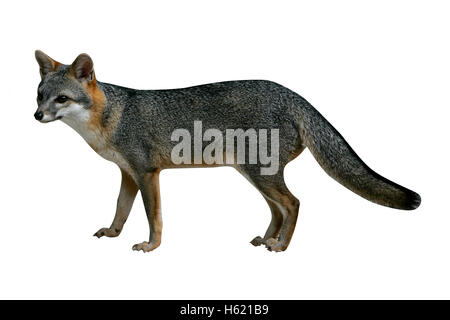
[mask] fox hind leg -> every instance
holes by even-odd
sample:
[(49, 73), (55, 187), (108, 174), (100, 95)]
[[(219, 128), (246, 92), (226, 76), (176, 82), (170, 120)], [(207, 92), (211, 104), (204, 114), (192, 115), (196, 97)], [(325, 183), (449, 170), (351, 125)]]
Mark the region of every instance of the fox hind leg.
[(278, 238), (270, 238), (266, 240), (265, 245), (269, 251), (282, 251), (286, 250), (291, 240), (295, 228), (298, 215), (300, 202), (289, 192), (289, 193), (283, 195), (277, 200), (276, 204), (279, 206), (283, 216), (283, 221), (280, 232)]
[(283, 251), (287, 249), (293, 234), (297, 220), (300, 202), (291, 193), (286, 186), (281, 169), (279, 173), (271, 176), (267, 175), (260, 175), (259, 170), (241, 167), (238, 170), (261, 192), (270, 206), (272, 213), (272, 220), (266, 232), (264, 238), (256, 237), (251, 243), (255, 245), (265, 244), (269, 251)]
[(269, 226), (264, 236), (265, 237), (256, 236), (250, 243), (255, 246), (259, 246), (266, 243), (267, 240), (271, 238), (277, 238), (281, 229), (283, 221), (283, 217), (281, 212), (279, 208), (276, 203), (270, 200), (264, 196), (265, 199), (271, 210), (272, 218)]

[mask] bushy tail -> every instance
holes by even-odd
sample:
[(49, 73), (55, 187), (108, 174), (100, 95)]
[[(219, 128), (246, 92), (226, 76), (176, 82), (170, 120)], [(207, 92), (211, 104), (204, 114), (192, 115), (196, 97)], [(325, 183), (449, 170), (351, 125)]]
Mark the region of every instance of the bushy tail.
[(304, 114), (301, 126), (303, 138), (306, 140), (306, 144), (322, 168), (334, 179), (352, 191), (366, 199), (381, 205), (398, 209), (409, 210), (417, 209), (422, 201), (418, 194), (383, 177), (372, 170), (364, 163), (335, 128), (316, 110), (312, 106), (308, 105), (304, 110)]

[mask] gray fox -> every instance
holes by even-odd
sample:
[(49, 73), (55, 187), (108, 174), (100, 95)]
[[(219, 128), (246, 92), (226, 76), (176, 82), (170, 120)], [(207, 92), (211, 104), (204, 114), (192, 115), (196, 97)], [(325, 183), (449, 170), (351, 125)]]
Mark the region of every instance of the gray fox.
[[(94, 236), (116, 237), (120, 234), (129, 214), (137, 192), (141, 192), (150, 228), (150, 240), (133, 246), (133, 250), (151, 251), (160, 245), (162, 228), (159, 183), (159, 174), (162, 169), (181, 167), (197, 167), (226, 165), (234, 167), (259, 190), (270, 208), (272, 215), (270, 224), (264, 236), (254, 238), (251, 242), (254, 246), (265, 245), (269, 251), (284, 251), (288, 246), (295, 228), (300, 203), (287, 188), (283, 176), (283, 170), (286, 164), (308, 147), (319, 164), (330, 176), (355, 193), (377, 204), (398, 209), (411, 210), (420, 206), (421, 199), (418, 194), (381, 176), (369, 168), (359, 157), (334, 127), (314, 108), (303, 98), (294, 92), (274, 82), (262, 80), (228, 81), (172, 90), (136, 90), (97, 81), (92, 60), (87, 54), (80, 54), (71, 65), (60, 64), (39, 50), (34, 53), (40, 68), (41, 81), (38, 87), (36, 120), (44, 123), (56, 120), (61, 120), (77, 131), (96, 152), (106, 159), (115, 162), (121, 170), (122, 179), (115, 217), (110, 227), (100, 229)], [(225, 134), (228, 128), (240, 128), (244, 130), (277, 129), (279, 134), (277, 162), (279, 169), (273, 174), (262, 175), (260, 171), (261, 163), (213, 163), (202, 161), (175, 164), (171, 157), (175, 144), (172, 135), (175, 130), (183, 127), (193, 136), (193, 123), (201, 120), (204, 126)], [(200, 147), (205, 148), (207, 142), (203, 141)], [(196, 148), (194, 140), (191, 147)]]

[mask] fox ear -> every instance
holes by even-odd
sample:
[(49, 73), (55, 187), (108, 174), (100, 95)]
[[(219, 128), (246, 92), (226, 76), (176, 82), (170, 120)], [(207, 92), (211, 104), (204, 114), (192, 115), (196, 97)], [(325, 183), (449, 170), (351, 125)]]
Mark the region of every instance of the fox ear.
[(75, 60), (70, 67), (72, 72), (76, 79), (80, 81), (90, 81), (94, 79), (93, 61), (92, 60), (88, 54), (82, 53)]
[(35, 57), (40, 67), (40, 71), (41, 77), (43, 77), (48, 73), (56, 70), (58, 66), (62, 65), (62, 64), (54, 60), (40, 50), (36, 50), (35, 53)]

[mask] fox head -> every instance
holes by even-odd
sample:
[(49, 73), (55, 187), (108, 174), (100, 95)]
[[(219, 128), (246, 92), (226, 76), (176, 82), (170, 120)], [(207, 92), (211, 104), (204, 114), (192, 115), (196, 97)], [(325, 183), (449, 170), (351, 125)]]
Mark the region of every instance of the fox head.
[(41, 81), (38, 86), (37, 99), (38, 107), (34, 115), (37, 120), (44, 123), (61, 119), (66, 122), (78, 121), (81, 117), (85, 117), (89, 115), (88, 110), (95, 104), (97, 85), (93, 67), (93, 60), (86, 54), (80, 54), (71, 65), (64, 65), (54, 60), (41, 51), (37, 50), (35, 56), (40, 68)]

